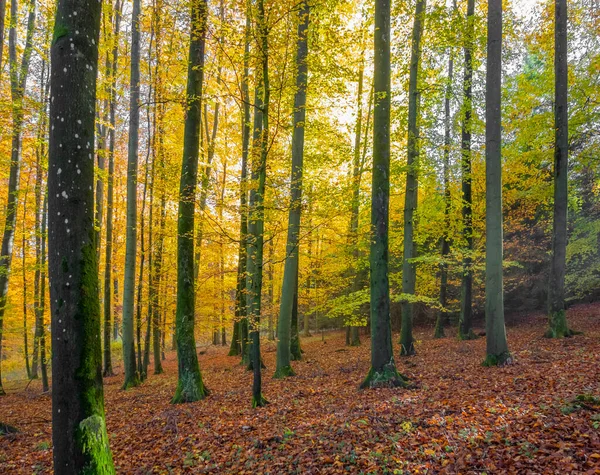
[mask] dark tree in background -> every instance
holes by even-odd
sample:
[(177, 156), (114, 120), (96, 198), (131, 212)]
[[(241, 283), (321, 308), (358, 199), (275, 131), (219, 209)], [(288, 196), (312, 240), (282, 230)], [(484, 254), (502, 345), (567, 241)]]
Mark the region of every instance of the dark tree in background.
[(567, 0), (555, 0), (555, 100), (554, 113), (555, 135), (554, 162), (554, 198), (552, 248), (552, 258), (548, 297), (548, 305), (549, 327), (545, 336), (556, 338), (571, 336), (573, 332), (568, 328), (565, 304), (565, 283), (567, 231), (568, 187), (568, 154), (569, 150), (568, 129), (568, 87)]

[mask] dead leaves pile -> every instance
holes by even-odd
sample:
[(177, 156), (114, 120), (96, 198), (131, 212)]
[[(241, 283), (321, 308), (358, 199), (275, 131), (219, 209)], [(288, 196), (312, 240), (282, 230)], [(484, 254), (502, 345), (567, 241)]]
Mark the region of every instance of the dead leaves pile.
[[(199, 358), (205, 381), (212, 392), (208, 399), (192, 404), (172, 406), (169, 402), (176, 384), (176, 355), (168, 355), (164, 375), (152, 376), (143, 386), (125, 392), (120, 390), (120, 376), (105, 379), (107, 422), (117, 473), (134, 474), (219, 473), (254, 474), (407, 473), (532, 473), (555, 474), (574, 473), (600, 474), (600, 305), (584, 305), (569, 310), (570, 324), (585, 334), (563, 340), (544, 340), (545, 317), (541, 314), (521, 317), (508, 330), (509, 345), (516, 363), (504, 368), (482, 368), (485, 340), (458, 342), (453, 336), (433, 341), (431, 329), (418, 329), (417, 357), (397, 359), (398, 368), (418, 385), (414, 390), (395, 389), (357, 390), (369, 367), (369, 340), (362, 335), (363, 347), (344, 349), (343, 334), (317, 336), (303, 340), (304, 360), (295, 364), (297, 375), (284, 381), (270, 379), (274, 366), (274, 344), (264, 342), (265, 373), (263, 380), (265, 397), (272, 403), (257, 411), (250, 407), (251, 375), (221, 348), (210, 348)], [(34, 383), (28, 390), (10, 394), (0, 400), (0, 422), (19, 427), (20, 433), (0, 436), (0, 473), (23, 474), (52, 472), (50, 400)]]

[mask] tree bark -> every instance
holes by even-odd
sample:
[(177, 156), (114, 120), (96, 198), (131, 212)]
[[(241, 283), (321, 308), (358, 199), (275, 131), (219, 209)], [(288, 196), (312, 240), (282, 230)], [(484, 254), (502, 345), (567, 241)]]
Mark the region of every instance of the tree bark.
[[(310, 9), (308, 0), (302, 0), (299, 6), (298, 18), (296, 66), (297, 70), (296, 81), (296, 89), (294, 101), (292, 147), (291, 182), (291, 193), (285, 263), (280, 303), (280, 309), (277, 330), (278, 341), (277, 348), (277, 365), (274, 377), (283, 378), (294, 374), (291, 364), (291, 360), (300, 359), (297, 316), (298, 275), (299, 255), (299, 237), (301, 220), (302, 198), (302, 184), (306, 111), (306, 95), (308, 68), (307, 62), (308, 46), (307, 37), (308, 33)], [(295, 333), (291, 331), (294, 325), (293, 312), (295, 302), (296, 306)], [(297, 346), (292, 353), (292, 339), (298, 340), (294, 346)]]
[[(259, 115), (262, 120), (262, 128), (258, 143), (255, 142), (252, 164), (251, 181), (257, 184), (250, 190), (248, 213), (247, 273), (247, 314), (249, 322), (249, 334), (251, 341), (251, 359), (253, 374), (252, 397), (252, 407), (261, 407), (268, 403), (262, 393), (262, 375), (260, 347), (260, 324), (263, 269), (264, 217), (264, 199), (269, 132), (269, 115), (270, 93), (268, 61), (269, 57), (268, 42), (268, 28), (265, 15), (263, 0), (258, 0), (258, 12), (257, 25), (260, 56), (261, 77), (259, 81), (261, 86), (262, 98), (261, 102), (262, 108)], [(255, 115), (259, 112), (257, 108)]]
[(472, 265), (473, 239), (472, 212), (472, 171), (471, 154), (472, 102), (472, 82), (473, 72), (472, 59), (474, 43), (475, 0), (468, 0), (467, 5), (464, 57), (465, 58), (463, 88), (464, 100), (461, 133), (461, 171), (463, 238), (466, 244), (465, 255), (463, 262), (461, 285), (461, 306), (459, 320), (459, 329), (458, 333), (459, 339), (473, 339), (477, 337), (472, 329), (472, 282), (473, 278)]
[(568, 187), (568, 55), (567, 32), (568, 17), (566, 0), (555, 0), (555, 57), (554, 61), (555, 75), (555, 96), (554, 119), (555, 138), (554, 157), (554, 197), (553, 220), (552, 257), (548, 297), (548, 307), (549, 327), (546, 333), (546, 337), (559, 338), (571, 336), (574, 332), (569, 329), (566, 316), (565, 297), (565, 278), (567, 235)]
[(486, 350), (487, 354), (484, 365), (502, 365), (510, 362), (511, 358), (507, 344), (504, 317), (503, 286), (503, 240), (502, 191), (501, 131), (502, 31), (502, 0), (488, 0), (488, 30), (486, 92), (486, 301), (485, 305), (486, 321)]
[(98, 266), (94, 225), (94, 144), (97, 70), (101, 4), (95, 0), (59, 0), (57, 10), (51, 54), (50, 135), (48, 187), (50, 292), (52, 319), (52, 372), (53, 376), (52, 415), (54, 472), (66, 475), (86, 473), (115, 474), (105, 423), (102, 378), (100, 311), (98, 292)]
[(243, 330), (246, 320), (246, 298), (245, 294), (246, 284), (246, 261), (247, 215), (247, 176), (250, 135), (250, 109), (249, 86), (249, 64), (251, 29), (251, 16), (250, 3), (247, 4), (244, 47), (243, 76), (241, 88), (242, 102), (242, 121), (241, 125), (242, 135), (242, 153), (240, 187), (240, 237), (236, 289), (234, 326), (232, 334), (229, 356), (243, 355), (242, 349), (245, 345)]
[(194, 251), (194, 235), (195, 191), (197, 186), (199, 153), (199, 142), (201, 123), (201, 104), (207, 12), (206, 0), (192, 0), (187, 91), (187, 107), (184, 131), (184, 141), (178, 219), (177, 291), (176, 336), (178, 363), (178, 383), (172, 403), (193, 402), (204, 398), (209, 392), (203, 383), (199, 367), (194, 334), (195, 310)]
[[(119, 35), (123, 1), (117, 0), (114, 7), (114, 32), (112, 38), (112, 53), (110, 69), (107, 74), (110, 80), (109, 101), (108, 160), (106, 220), (104, 287), (103, 285), (104, 297), (104, 365), (103, 376), (113, 376), (111, 345), (111, 322), (114, 314), (114, 341), (118, 338), (118, 328), (114, 307), (118, 290), (118, 285), (115, 278), (113, 293), (111, 288), (112, 278), (111, 273), (112, 269), (113, 225), (114, 190), (114, 162), (116, 115), (116, 96)], [(114, 293), (114, 302), (112, 298)]]
[(46, 343), (46, 334), (44, 326), (45, 305), (46, 285), (46, 268), (47, 264), (46, 257), (47, 220), (48, 200), (47, 193), (45, 193), (42, 208), (41, 235), (41, 268), (39, 281), (40, 285), (39, 292), (39, 312), (40, 330), (39, 334), (40, 356), (40, 364), (42, 380), (42, 386), (43, 392), (49, 392), (49, 384), (47, 370)]
[(137, 244), (137, 188), (138, 154), (139, 112), (140, 54), (140, 26), (141, 0), (134, 0), (132, 15), (131, 62), (130, 93), (130, 105), (128, 151), (127, 186), (127, 200), (126, 249), (123, 300), (123, 358), (125, 374), (123, 390), (139, 385), (139, 376), (136, 364), (136, 354), (134, 342), (134, 305)]
[(444, 326), (448, 317), (448, 313), (445, 309), (447, 304), (448, 266), (446, 261), (447, 257), (450, 252), (450, 239), (448, 235), (450, 226), (451, 201), (450, 182), (450, 158), (451, 136), (451, 116), (450, 103), (452, 95), (453, 75), (453, 56), (452, 49), (449, 49), (448, 74), (445, 94), (444, 107), (444, 138), (443, 161), (444, 199), (444, 230), (441, 241), (440, 287), (440, 295), (439, 300), (442, 308), (438, 313), (436, 323), (434, 338), (442, 338), (445, 336), (444, 331)]
[(389, 182), (390, 162), (390, 105), (391, 101), (390, 26), (390, 0), (375, 0), (374, 49), (374, 101), (373, 153), (370, 268), (371, 355), (371, 369), (360, 387), (401, 386), (406, 384), (404, 379), (396, 369), (393, 353), (391, 324), (388, 267), (388, 242), (390, 186)]
[[(404, 247), (402, 277), (402, 293), (415, 296), (416, 283), (416, 266), (412, 261), (417, 254), (414, 238), (415, 225), (418, 202), (419, 155), (420, 151), (419, 112), (420, 105), (419, 74), (421, 55), (421, 41), (426, 4), (426, 0), (417, 0), (413, 30), (410, 69), (409, 86), (407, 166), (406, 187), (404, 214)], [(413, 302), (404, 301), (402, 305), (401, 342), (401, 355), (406, 356), (415, 354), (412, 331), (413, 313)]]

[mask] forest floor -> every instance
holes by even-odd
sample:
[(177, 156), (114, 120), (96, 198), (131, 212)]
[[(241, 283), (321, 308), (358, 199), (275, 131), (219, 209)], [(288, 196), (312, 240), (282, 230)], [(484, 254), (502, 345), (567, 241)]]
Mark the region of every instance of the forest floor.
[[(369, 368), (369, 341), (364, 335), (362, 347), (346, 348), (342, 332), (303, 339), (304, 360), (293, 364), (298, 375), (283, 381), (271, 379), (275, 364), (275, 344), (264, 342), (264, 396), (272, 403), (263, 409), (251, 409), (251, 373), (240, 367), (238, 357), (226, 357), (226, 348), (209, 348), (199, 357), (204, 379), (212, 393), (206, 400), (186, 405), (169, 404), (175, 388), (177, 367), (174, 352), (167, 355), (164, 375), (152, 376), (141, 386), (125, 392), (120, 389), (122, 377), (105, 378), (107, 425), (117, 473), (130, 474), (211, 473), (283, 474), (374, 473), (600, 474), (600, 399), (576, 400), (581, 395), (600, 397), (600, 304), (575, 306), (567, 313), (572, 327), (585, 333), (565, 340), (547, 340), (542, 337), (546, 321), (542, 314), (523, 316), (508, 328), (508, 342), (516, 363), (502, 368), (482, 368), (486, 339), (458, 342), (452, 330), (445, 339), (433, 340), (431, 328), (417, 328), (417, 356), (397, 359), (398, 369), (416, 382), (416, 389), (357, 390)], [(0, 437), (0, 474), (52, 473), (51, 396), (42, 394), (39, 382), (33, 382), (26, 391), (13, 392), (0, 400), (0, 421), (20, 428), (19, 434)]]

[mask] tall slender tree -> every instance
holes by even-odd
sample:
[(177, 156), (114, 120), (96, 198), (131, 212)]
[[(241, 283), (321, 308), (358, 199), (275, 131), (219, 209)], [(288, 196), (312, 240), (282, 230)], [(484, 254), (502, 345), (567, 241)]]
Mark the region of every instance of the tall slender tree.
[(451, 122), (451, 116), (450, 103), (452, 95), (453, 71), (454, 66), (452, 49), (450, 47), (448, 62), (448, 72), (444, 102), (444, 137), (443, 160), (444, 202), (444, 230), (441, 241), (440, 287), (440, 294), (439, 301), (442, 308), (437, 315), (434, 338), (442, 338), (445, 336), (444, 331), (444, 326), (448, 317), (448, 312), (446, 311), (447, 299), (448, 275), (448, 265), (446, 260), (450, 252), (450, 239), (449, 235), (451, 206), (450, 175)]
[(249, 73), (251, 29), (251, 16), (250, 1), (246, 1), (246, 17), (244, 47), (243, 72), (241, 87), (241, 95), (242, 101), (241, 108), (242, 116), (241, 125), (242, 147), (240, 189), (240, 235), (235, 302), (235, 316), (230, 348), (229, 356), (242, 355), (243, 339), (245, 338), (243, 330), (247, 323), (245, 316), (246, 312), (246, 264), (247, 210), (247, 175), (251, 128), (250, 119)]
[(249, 334), (251, 342), (251, 361), (253, 373), (252, 400), (252, 407), (262, 407), (268, 403), (262, 393), (262, 365), (260, 349), (260, 325), (263, 270), (264, 218), (264, 199), (269, 133), (269, 106), (270, 102), (268, 33), (269, 32), (263, 0), (258, 0), (257, 34), (259, 43), (260, 57), (260, 82), (262, 97), (261, 103), (262, 107), (260, 115), (262, 122), (261, 134), (253, 156), (251, 177), (253, 186), (250, 191), (248, 213), (247, 276), (247, 313), (249, 321)]
[(140, 28), (141, 0), (133, 0), (131, 39), (130, 109), (129, 116), (128, 156), (127, 175), (127, 204), (126, 247), (123, 299), (123, 358), (125, 374), (123, 389), (139, 385), (139, 378), (134, 341), (134, 305), (137, 244), (137, 185), (138, 163), (139, 108), (140, 86)]
[[(297, 303), (299, 252), (299, 241), (302, 201), (302, 183), (304, 148), (304, 136), (306, 116), (306, 95), (308, 68), (307, 64), (308, 44), (307, 32), (308, 34), (310, 8), (308, 0), (304, 0), (299, 4), (298, 17), (296, 67), (296, 89), (294, 101), (292, 147), (291, 182), (291, 192), (285, 265), (280, 303), (280, 310), (277, 329), (278, 342), (277, 347), (277, 365), (274, 377), (281, 378), (295, 374), (290, 364), (291, 356), (292, 318), (294, 299)], [(296, 319), (296, 338), (298, 338), (297, 325)]]
[(180, 189), (178, 220), (177, 259), (177, 298), (176, 321), (176, 340), (178, 363), (178, 383), (172, 403), (193, 402), (204, 398), (208, 393), (201, 376), (196, 349), (194, 330), (195, 314), (194, 249), (194, 232), (195, 192), (197, 187), (201, 120), (201, 98), (202, 94), (205, 42), (207, 23), (207, 7), (206, 0), (191, 0), (191, 16), (187, 92), (187, 106), (184, 130), (183, 156)]
[(30, 0), (28, 7), (27, 29), (25, 43), (20, 65), (18, 64), (17, 51), (17, 32), (18, 4), (17, 0), (11, 0), (11, 15), (9, 37), (10, 84), (12, 104), (12, 123), (10, 167), (4, 227), (0, 249), (0, 395), (5, 394), (2, 384), (1, 368), (2, 354), (3, 320), (6, 307), (11, 265), (18, 201), (20, 166), (21, 168), (21, 141), (24, 113), (23, 104), (29, 70), (35, 24), (36, 0)]
[(39, 332), (40, 364), (42, 380), (42, 387), (44, 392), (49, 392), (49, 384), (47, 368), (46, 341), (46, 332), (44, 328), (45, 303), (46, 287), (46, 281), (47, 253), (46, 249), (47, 233), (48, 198), (46, 191), (42, 206), (41, 229), (41, 256), (40, 263), (41, 269), (39, 279), (39, 287), (38, 298), (39, 306), (37, 318), (39, 319), (41, 329)]
[(360, 387), (397, 386), (406, 386), (406, 379), (396, 370), (392, 345), (388, 265), (389, 248), (388, 243), (390, 186), (389, 180), (390, 166), (390, 105), (391, 101), (390, 20), (390, 0), (375, 0), (374, 49), (374, 108), (372, 194), (371, 217), (370, 281), (371, 343), (371, 369)]
[[(404, 215), (404, 246), (402, 276), (402, 293), (408, 295), (414, 295), (416, 286), (416, 268), (413, 261), (417, 253), (414, 238), (416, 215), (418, 204), (419, 155), (420, 151), (419, 120), (420, 97), (419, 82), (419, 75), (421, 55), (421, 42), (426, 4), (426, 0), (416, 0), (415, 15), (412, 36), (409, 88), (407, 158), (407, 170)], [(402, 306), (401, 341), (401, 355), (407, 356), (415, 353), (412, 331), (413, 311), (413, 302), (405, 301)]]
[(511, 359), (507, 344), (504, 317), (503, 282), (503, 229), (502, 200), (501, 117), (502, 47), (502, 0), (488, 0), (488, 17), (486, 93), (486, 301), (485, 305), (486, 323), (486, 350), (487, 354), (484, 364), (490, 366), (510, 363)]
[(472, 212), (472, 162), (471, 158), (472, 114), (473, 107), (472, 102), (473, 55), (475, 28), (475, 0), (467, 0), (466, 27), (464, 37), (464, 63), (463, 96), (461, 135), (461, 168), (462, 206), (463, 238), (466, 245), (461, 280), (461, 302), (458, 335), (460, 339), (473, 339), (477, 337), (472, 329), (472, 290), (473, 274), (472, 267), (473, 237)]
[(552, 248), (552, 258), (548, 297), (548, 305), (549, 327), (546, 333), (546, 337), (559, 338), (571, 336), (574, 332), (569, 329), (566, 316), (565, 299), (565, 280), (567, 233), (568, 187), (568, 154), (569, 150), (568, 129), (568, 55), (567, 32), (568, 17), (566, 0), (555, 0), (555, 56), (554, 60), (555, 78), (555, 95), (554, 118), (555, 139), (554, 156), (554, 198)]
[(98, 288), (98, 266), (94, 225), (94, 131), (96, 100), (96, 83), (101, 3), (95, 0), (58, 0), (51, 54), (51, 85), (48, 196), (49, 228), (49, 262), (52, 323), (52, 372), (53, 376), (52, 413), (54, 472), (66, 475), (88, 473), (115, 474), (105, 425), (103, 392), (100, 312)]
[[(118, 337), (115, 307), (116, 295), (118, 291), (118, 285), (115, 279), (111, 279), (112, 267), (113, 231), (114, 197), (114, 182), (115, 162), (114, 157), (116, 136), (116, 98), (119, 37), (123, 0), (116, 0), (114, 7), (114, 29), (112, 37), (112, 49), (110, 69), (107, 73), (109, 80), (109, 104), (108, 153), (107, 196), (106, 208), (105, 243), (105, 256), (103, 309), (104, 313), (104, 376), (113, 376), (111, 349), (111, 323), (114, 314), (114, 340)], [(111, 293), (111, 283), (115, 287)]]
[[(352, 254), (352, 263), (351, 270), (354, 274), (351, 286), (351, 291), (356, 292), (360, 290), (364, 277), (362, 272), (358, 269), (359, 255), (358, 233), (360, 200), (360, 191), (363, 167), (361, 160), (361, 145), (363, 129), (363, 102), (364, 76), (365, 62), (364, 58), (365, 50), (364, 46), (365, 40), (364, 36), (365, 27), (361, 26), (363, 32), (361, 40), (362, 43), (360, 64), (358, 74), (357, 101), (357, 116), (355, 130), (352, 171), (352, 190), (351, 213), (349, 232), (349, 244)], [(360, 346), (359, 326), (355, 322), (352, 322), (347, 331), (347, 344), (351, 346)]]
[[(47, 63), (45, 57), (41, 64), (40, 101), (39, 126), (37, 134), (36, 157), (36, 181), (34, 190), (36, 211), (34, 224), (36, 248), (36, 265), (34, 278), (35, 333), (32, 372), (32, 378), (37, 378), (39, 348), (45, 333), (44, 322), (45, 285), (44, 281), (46, 261), (45, 250), (45, 237), (46, 193), (43, 186), (46, 175), (42, 162), (46, 160), (45, 152), (47, 144), (46, 138), (47, 128), (47, 98), (49, 91), (49, 79), (46, 75)], [(46, 362), (41, 359), (42, 375), (46, 372)]]

